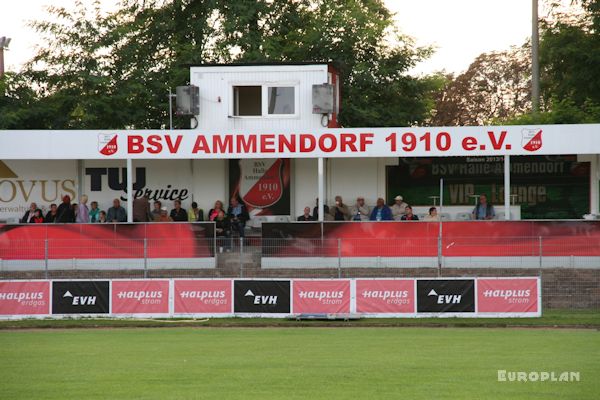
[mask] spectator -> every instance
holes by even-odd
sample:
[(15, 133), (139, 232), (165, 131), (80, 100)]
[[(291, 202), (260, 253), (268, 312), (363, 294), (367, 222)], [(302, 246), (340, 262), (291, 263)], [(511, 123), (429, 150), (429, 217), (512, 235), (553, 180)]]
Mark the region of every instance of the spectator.
[(323, 221), (333, 221), (334, 219), (335, 218), (331, 215), (330, 210), (328, 205), (324, 205), (324, 216)]
[(113, 206), (108, 209), (107, 214), (107, 222), (127, 222), (127, 215), (126, 211), (120, 204), (120, 199), (113, 199)]
[(216, 202), (215, 200), (214, 208), (210, 210), (209, 211), (208, 218), (209, 216), (209, 221), (214, 221), (218, 215), (219, 210), (224, 210), (223, 202), (219, 200), (217, 200)]
[(429, 210), (428, 214), (425, 216), (424, 220), (433, 222), (440, 221), (440, 218), (437, 212), (437, 211), (436, 207), (431, 207)]
[(75, 221), (75, 216), (70, 202), (71, 200), (69, 195), (65, 195), (62, 199), (62, 203), (58, 207), (57, 212), (57, 216), (54, 222), (63, 223), (71, 223)]
[(92, 201), (90, 205), (91, 205), (91, 207), (89, 211), (89, 222), (94, 223), (100, 222), (99, 221), (99, 216), (100, 210), (99, 210), (97, 201)]
[(203, 210), (198, 208), (198, 204), (196, 202), (192, 202), (191, 204), (191, 208), (188, 212), (188, 221), (191, 222), (202, 221), (204, 220), (203, 211)]
[(402, 216), (405, 215), (408, 204), (403, 201), (403, 196), (399, 195), (394, 198), (395, 203), (393, 204), (391, 208), (392, 214), (394, 220), (398, 221), (402, 220)]
[(316, 205), (313, 209), (313, 214), (312, 214), (315, 221), (319, 220), (318, 219), (319, 212), (319, 198), (316, 198)]
[(31, 203), (29, 208), (19, 222), (22, 223), (28, 223), (30, 219), (34, 216), (34, 214), (37, 209), (37, 204), (35, 203)]
[(78, 204), (76, 203), (72, 203), (71, 208), (73, 212), (74, 217), (74, 221), (72, 222), (76, 222), (77, 220)]
[(36, 209), (33, 214), (31, 218), (29, 219), (29, 223), (44, 223), (44, 219), (42, 213), (43, 212), (39, 209)]
[(350, 211), (353, 221), (369, 221), (369, 210), (368, 206), (366, 206), (364, 197), (358, 197), (355, 205), (351, 209)]
[(312, 216), (310, 214), (310, 207), (306, 207), (305, 206), (303, 215), (299, 216), (297, 219), (297, 221), (305, 222), (312, 221), (314, 220)]
[(389, 221), (393, 220), (392, 216), (392, 212), (390, 208), (384, 202), (383, 198), (378, 198), (377, 200), (376, 207), (372, 211), (370, 217), (370, 221)]
[(168, 214), (167, 208), (162, 206), (160, 216), (156, 222), (171, 222), (173, 221), (171, 217)]
[(347, 206), (343, 202), (342, 196), (335, 196), (335, 203), (330, 210), (330, 214), (335, 221), (343, 221), (348, 220), (350, 216), (350, 212)]
[(149, 200), (147, 195), (133, 199), (132, 210), (132, 214), (133, 222), (149, 222), (151, 219), (151, 214), (149, 204)]
[(480, 194), (478, 203), (474, 209), (472, 213), (472, 218), (478, 220), (492, 220), (495, 216), (495, 211), (493, 205), (487, 202), (487, 198), (486, 194)]
[(232, 198), (229, 209), (228, 208), (227, 216), (230, 222), (231, 231), (237, 231), (242, 239), (246, 233), (244, 233), (246, 221), (250, 218), (246, 208), (244, 204), (239, 202), (237, 198)]
[(98, 214), (98, 223), (106, 223), (107, 221), (107, 215), (105, 211), (100, 211)]
[(188, 219), (186, 210), (181, 207), (181, 201), (179, 200), (175, 200), (174, 203), (174, 209), (172, 209), (170, 213), (170, 217), (172, 221), (179, 222), (186, 222)]
[(153, 206), (153, 210), (151, 211), (152, 219), (152, 220), (156, 222), (160, 220), (162, 204), (160, 201), (154, 201)]
[(89, 209), (87, 205), (88, 197), (86, 194), (82, 195), (80, 199), (80, 203), (77, 207), (76, 218), (76, 222), (79, 223), (88, 223), (90, 222), (89, 215)]
[(419, 220), (418, 216), (413, 214), (413, 211), (411, 206), (409, 205), (407, 205), (405, 211), (405, 216), (404, 214), (401, 218), (401, 220), (406, 221), (417, 221)]
[(46, 215), (45, 220), (46, 223), (54, 223), (57, 217), (57, 205), (54, 203), (50, 205), (50, 209)]
[(214, 219), (215, 225), (215, 231), (217, 242), (221, 248), (225, 247), (228, 252), (231, 247), (231, 223), (228, 217), (222, 209), (218, 209), (216, 215)]

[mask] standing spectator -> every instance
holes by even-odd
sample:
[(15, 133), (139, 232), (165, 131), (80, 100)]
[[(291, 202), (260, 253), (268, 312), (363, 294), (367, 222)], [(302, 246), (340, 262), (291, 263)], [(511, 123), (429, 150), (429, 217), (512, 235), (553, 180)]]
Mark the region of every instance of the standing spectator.
[(406, 212), (406, 207), (409, 205), (403, 201), (403, 196), (399, 195), (394, 198), (395, 203), (391, 207), (393, 219), (397, 221), (398, 221), (402, 220), (402, 216), (404, 216)]
[(100, 210), (99, 210), (97, 201), (92, 201), (90, 205), (91, 205), (91, 207), (89, 211), (89, 220), (91, 223), (95, 223), (99, 222), (99, 216)]
[(170, 217), (173, 221), (178, 222), (186, 222), (187, 220), (187, 213), (185, 209), (181, 208), (181, 201), (179, 200), (175, 200), (174, 203), (174, 209), (172, 209), (170, 213)]
[[(215, 229), (217, 240), (217, 242), (221, 248), (224, 244), (227, 250), (231, 247), (231, 243), (230, 239), (231, 235), (231, 223), (228, 217), (222, 209), (218, 209), (216, 215), (214, 219), (215, 225)], [(225, 238), (225, 244), (223, 242)]]
[(406, 221), (417, 221), (419, 220), (418, 216), (413, 214), (413, 211), (411, 206), (409, 205), (407, 205), (405, 211), (405, 216), (404, 214), (401, 218), (401, 220)]
[(50, 209), (46, 215), (45, 220), (46, 223), (54, 223), (57, 217), (57, 205), (54, 203), (50, 205)]
[(222, 201), (218, 200), (216, 200), (213, 209), (209, 210), (209, 215), (208, 213), (209, 221), (214, 221), (218, 215), (219, 210), (223, 210), (224, 212), (224, 206)]
[(244, 233), (246, 221), (249, 219), (249, 215), (244, 204), (239, 202), (237, 198), (232, 198), (230, 204), (227, 214), (228, 219), (229, 217), (231, 227), (231, 231), (237, 231), (242, 239), (246, 233)]
[(29, 223), (44, 223), (44, 219), (42, 213), (43, 212), (39, 209), (36, 209), (32, 216), (29, 220)]
[(383, 198), (378, 198), (376, 203), (376, 207), (372, 211), (370, 217), (370, 221), (389, 221), (393, 220), (392, 216), (392, 212), (390, 208), (384, 202)]
[(162, 204), (160, 201), (154, 201), (153, 205), (153, 209), (151, 212), (152, 220), (156, 222), (160, 220)]
[(71, 205), (71, 200), (69, 195), (65, 195), (62, 199), (62, 203), (58, 207), (57, 212), (57, 216), (54, 222), (63, 223), (71, 223), (75, 221), (75, 215)]
[(343, 198), (339, 195), (335, 197), (335, 203), (330, 209), (330, 213), (333, 217), (335, 221), (343, 221), (348, 220), (350, 216), (350, 212), (347, 206), (343, 202)]
[(354, 221), (369, 221), (369, 207), (365, 203), (364, 197), (357, 197), (356, 204), (352, 207), (350, 211), (351, 215), (351, 219)]
[(148, 195), (144, 195), (144, 196), (136, 198), (133, 201), (132, 208), (133, 206), (132, 212), (133, 222), (149, 222), (151, 217)]
[(188, 210), (188, 221), (191, 222), (204, 221), (203, 210), (198, 208), (198, 204), (196, 202), (192, 202), (191, 205), (191, 209)]
[(74, 221), (72, 222), (76, 222), (77, 220), (78, 204), (76, 203), (72, 203), (71, 206), (73, 213), (74, 217)]
[(492, 220), (495, 216), (495, 211), (493, 205), (487, 202), (487, 198), (486, 194), (480, 194), (478, 203), (474, 209), (472, 213), (472, 218), (478, 220)]
[(126, 211), (120, 204), (120, 199), (113, 199), (113, 206), (108, 209), (107, 214), (107, 222), (127, 222), (127, 215)]
[(96, 222), (102, 223), (106, 223), (107, 221), (107, 215), (105, 211), (100, 211), (98, 215), (98, 221)]
[(89, 209), (87, 205), (88, 198), (89, 197), (85, 194), (81, 196), (79, 205), (77, 206), (76, 221), (78, 223), (89, 223)]
[(312, 221), (314, 220), (312, 216), (310, 214), (310, 207), (306, 207), (305, 206), (303, 215), (299, 216), (297, 219), (297, 221), (305, 222)]
[(437, 211), (436, 207), (431, 207), (429, 210), (428, 214), (425, 216), (424, 220), (433, 222), (440, 221), (440, 218), (437, 212)]
[(29, 221), (33, 216), (37, 208), (37, 204), (35, 203), (31, 203), (29, 209), (25, 212), (24, 216), (20, 219), (20, 223), (28, 223)]

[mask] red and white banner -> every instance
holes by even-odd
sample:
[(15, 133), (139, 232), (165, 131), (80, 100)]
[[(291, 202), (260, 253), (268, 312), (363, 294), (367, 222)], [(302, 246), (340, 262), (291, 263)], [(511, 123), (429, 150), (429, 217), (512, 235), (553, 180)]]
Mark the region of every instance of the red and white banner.
[[(215, 159), (284, 158), (387, 157), (487, 156), (512, 155), (600, 154), (600, 124), (579, 124), (574, 125), (443, 127), (337, 128), (319, 130), (301, 129), (294, 131), (262, 132), (205, 132), (198, 130), (177, 131), (101, 130), (29, 130), (25, 131), (11, 130), (0, 131), (0, 159), (136, 159), (192, 159), (196, 158)], [(36, 146), (22, 146), (22, 143), (36, 143)]]
[(480, 313), (540, 313), (538, 298), (538, 284), (539, 280), (536, 278), (502, 278), (494, 279), (482, 278), (477, 280), (477, 311)]
[(46, 315), (50, 313), (50, 286), (49, 281), (0, 281), (0, 315), (10, 316), (11, 315)]
[(232, 280), (174, 280), (174, 314), (223, 314), (232, 313)]
[(304, 313), (349, 313), (351, 297), (350, 294), (350, 280), (293, 280), (293, 313), (299, 314)]
[(415, 313), (415, 295), (414, 291), (415, 283), (415, 279), (381, 280), (359, 280), (356, 280), (356, 310), (358, 313), (377, 314), (381, 313), (400, 314), (410, 314)]
[(169, 280), (129, 280), (127, 281), (112, 281), (112, 314), (169, 314)]

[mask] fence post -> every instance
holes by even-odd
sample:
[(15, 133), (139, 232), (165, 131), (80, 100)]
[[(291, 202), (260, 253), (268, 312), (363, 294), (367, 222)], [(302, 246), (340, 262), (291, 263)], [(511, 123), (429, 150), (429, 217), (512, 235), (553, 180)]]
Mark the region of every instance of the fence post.
[(143, 247), (144, 255), (144, 278), (147, 278), (148, 273), (147, 258), (147, 250), (148, 252), (147, 243), (147, 238), (144, 238), (144, 249)]
[(338, 278), (341, 278), (341, 240), (343, 239), (339, 238), (338, 239), (338, 274)]
[(44, 252), (45, 272), (45, 279), (48, 279), (49, 274), (48, 269), (48, 265), (49, 261), (48, 258), (49, 254), (48, 243), (48, 239), (45, 239), (44, 242)]
[(244, 277), (244, 273), (243, 269), (244, 265), (243, 259), (244, 251), (244, 241), (243, 243), (244, 238), (242, 237), (240, 237), (240, 250), (239, 254), (240, 262), (240, 278), (242, 278)]
[(541, 270), (543, 263), (542, 259), (543, 253), (543, 245), (542, 236), (539, 236), (539, 267)]

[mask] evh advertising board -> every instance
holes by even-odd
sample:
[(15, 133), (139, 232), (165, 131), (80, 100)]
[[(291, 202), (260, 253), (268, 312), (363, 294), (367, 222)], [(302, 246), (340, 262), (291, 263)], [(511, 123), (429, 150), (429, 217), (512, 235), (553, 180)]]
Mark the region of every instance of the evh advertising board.
[(417, 278), (297, 279), (157, 279), (0, 281), (0, 319), (6, 319), (91, 316), (132, 317), (286, 317), (304, 314), (312, 316), (353, 315), (370, 318), (387, 317), (541, 317), (541, 282), (539, 277), (504, 277), (500, 278), (447, 278), (441, 279)]

